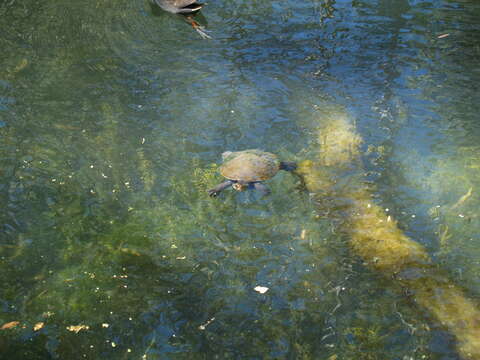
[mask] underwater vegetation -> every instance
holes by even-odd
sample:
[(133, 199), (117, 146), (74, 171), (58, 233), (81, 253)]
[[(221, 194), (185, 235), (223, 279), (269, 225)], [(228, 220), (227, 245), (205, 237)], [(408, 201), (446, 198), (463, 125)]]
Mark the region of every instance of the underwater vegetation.
[[(371, 198), (372, 189), (364, 183), (359, 159), (361, 139), (343, 112), (333, 112), (319, 131), (318, 149), (310, 153), (312, 160), (301, 160), (297, 173), (304, 179), (303, 184), (289, 174), (277, 176), (269, 182), (276, 196), (265, 199), (257, 198), (254, 192), (230, 193), (218, 201), (210, 199), (205, 191), (221, 179), (217, 164), (207, 164), (199, 158), (185, 159), (188, 177), (166, 172), (161, 180), (172, 189), (167, 196), (155, 192), (159, 177), (156, 167), (148, 158), (148, 147), (139, 145), (128, 163), (120, 159), (114, 149), (120, 126), (114, 119), (111, 106), (104, 105), (101, 112), (105, 118), (102, 136), (84, 138), (93, 147), (105, 147), (101, 159), (91, 159), (91, 164), (107, 164), (108, 173), (92, 173), (98, 179), (92, 182), (68, 171), (50, 186), (48, 206), (29, 230), (18, 237), (15, 244), (3, 244), (1, 268), (5, 285), (4, 306), (10, 309), (1, 341), (9, 357), (18, 354), (35, 359), (70, 354), (72, 347), (92, 356), (108, 356), (120, 352), (126, 355), (155, 357), (199, 351), (234, 358), (238, 347), (243, 348), (242, 356), (292, 356), (303, 359), (314, 359), (329, 346), (328, 359), (384, 359), (399, 351), (392, 343), (390, 332), (406, 328), (420, 333), (425, 325), (405, 323), (394, 317), (384, 324), (374, 321), (366, 308), (364, 318), (351, 314), (337, 315), (338, 308), (353, 306), (355, 295), (364, 296), (362, 287), (350, 284), (359, 280), (352, 267), (351, 255), (361, 258), (361, 265), (381, 274), (379, 288), (405, 288), (414, 302), (455, 336), (459, 351), (465, 358), (475, 359), (478, 353), (478, 307), (432, 260), (425, 248), (405, 235), (391, 216), (386, 214)], [(40, 174), (31, 164), (14, 175), (32, 179)], [(376, 296), (371, 311), (388, 308), (389, 299)], [(33, 234), (45, 232), (43, 225), (49, 218), (54, 227), (32, 244)], [(51, 162), (41, 173), (45, 180), (58, 171)], [(422, 338), (415, 346), (417, 354), (428, 354), (426, 341)], [(119, 163), (132, 168), (128, 178), (116, 170)], [(265, 286), (266, 294), (253, 296), (255, 286)], [(28, 196), (40, 196), (43, 191), (31, 192)], [(237, 328), (241, 328), (241, 336), (232, 336)], [(95, 184), (84, 192), (85, 184)], [(389, 311), (382, 310), (384, 321)], [(35, 148), (37, 154), (47, 149)], [(305, 196), (304, 186), (312, 196)], [(238, 234), (234, 239), (225, 234)], [(30, 339), (26, 346), (21, 339)]]
[[(480, 358), (480, 310), (477, 303), (469, 299), (462, 289), (449, 280), (447, 274), (434, 265), (425, 248), (405, 235), (399, 228), (395, 220), (373, 201), (369, 188), (364, 184), (359, 156), (359, 146), (361, 141), (347, 115), (340, 113), (336, 116), (333, 114), (328, 124), (319, 130), (320, 155), (317, 161), (304, 161), (297, 170), (304, 178), (307, 189), (315, 196), (315, 201), (322, 207), (324, 197), (341, 200), (336, 209), (343, 219), (341, 226), (348, 235), (352, 251), (363, 260), (363, 264), (377, 271), (408, 290), (416, 303), (427, 311), (456, 337), (459, 351), (465, 358), (474, 359)], [(463, 203), (465, 199), (461, 198), (457, 204)]]
[[(478, 4), (474, 1), (420, 2), (404, 1), (213, 1), (203, 10), (214, 40), (204, 42), (177, 16), (152, 9), (148, 1), (37, 2), (28, 0), (2, 2), (0, 12), (0, 113), (0, 356), (7, 359), (366, 359), (478, 359), (478, 296), (480, 289), (478, 192), (480, 161), (478, 142)], [(282, 171), (266, 181), (273, 195), (263, 197), (255, 192), (226, 192), (214, 200), (205, 192), (223, 180), (218, 168), (222, 151), (259, 148), (300, 164), (296, 177)]]

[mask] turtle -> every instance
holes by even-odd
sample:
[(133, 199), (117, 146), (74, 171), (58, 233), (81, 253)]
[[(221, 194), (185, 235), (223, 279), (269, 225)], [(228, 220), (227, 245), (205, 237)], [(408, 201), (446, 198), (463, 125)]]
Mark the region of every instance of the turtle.
[(269, 194), (270, 190), (262, 182), (271, 178), (276, 175), (279, 170), (294, 171), (297, 167), (295, 162), (281, 162), (276, 155), (271, 153), (255, 149), (246, 150), (234, 152), (229, 151), (222, 153), (223, 165), (219, 168), (220, 172), (227, 180), (211, 189), (208, 190), (208, 194), (213, 197), (217, 196), (221, 191), (231, 186), (236, 190), (241, 191), (251, 188), (261, 191), (265, 195)]
[(184, 15), (187, 22), (199, 33), (202, 38), (207, 39), (211, 38), (206, 32), (205, 28), (193, 19), (192, 15), (198, 12), (205, 4), (201, 3), (196, 0), (150, 0), (164, 10), (171, 13)]

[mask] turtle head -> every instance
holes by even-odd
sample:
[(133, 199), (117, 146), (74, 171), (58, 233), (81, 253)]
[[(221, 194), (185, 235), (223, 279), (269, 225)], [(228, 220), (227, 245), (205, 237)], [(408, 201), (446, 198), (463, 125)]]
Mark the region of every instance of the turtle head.
[(235, 190), (240, 191), (244, 191), (248, 189), (248, 183), (240, 181), (236, 181), (232, 186)]
[(227, 152), (223, 152), (222, 155), (222, 159), (224, 160), (230, 156), (233, 152), (231, 151), (225, 151)]

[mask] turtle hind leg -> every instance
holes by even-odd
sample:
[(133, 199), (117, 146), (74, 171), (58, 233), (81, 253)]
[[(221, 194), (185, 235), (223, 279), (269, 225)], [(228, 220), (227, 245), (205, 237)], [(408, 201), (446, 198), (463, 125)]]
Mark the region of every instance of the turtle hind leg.
[(260, 192), (264, 195), (269, 195), (271, 191), (270, 190), (266, 185), (260, 182), (255, 182), (257, 183), (253, 183), (253, 185), (254, 189), (259, 191)]
[(213, 188), (208, 190), (208, 192), (209, 196), (214, 197), (215, 197), (222, 191), (227, 188), (231, 186), (234, 182), (230, 180), (228, 180), (218, 185)]
[(280, 169), (282, 170), (289, 171), (293, 171), (297, 169), (297, 164), (294, 162), (280, 162)]

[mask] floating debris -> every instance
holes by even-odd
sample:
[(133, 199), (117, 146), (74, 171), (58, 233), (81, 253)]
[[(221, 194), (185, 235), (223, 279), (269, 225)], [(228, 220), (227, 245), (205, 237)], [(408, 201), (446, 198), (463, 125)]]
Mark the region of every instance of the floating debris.
[(208, 320), (205, 324), (199, 326), (198, 328), (201, 330), (205, 330), (207, 326), (215, 320), (215, 317), (212, 317), (212, 318)]
[(262, 294), (266, 293), (269, 289), (268, 287), (258, 286), (257, 286), (253, 289), (256, 291), (260, 293), (261, 294)]
[(300, 238), (303, 240), (306, 238), (306, 231), (304, 228), (301, 232)]
[(35, 324), (33, 328), (34, 331), (37, 331), (43, 328), (44, 326), (44, 322), (39, 322)]
[(66, 329), (72, 332), (78, 333), (79, 332), (82, 330), (88, 330), (89, 328), (89, 326), (87, 325), (79, 325), (73, 326), (73, 325), (71, 326), (67, 326)]
[(13, 328), (17, 326), (20, 322), (18, 321), (13, 321), (6, 323), (1, 326), (0, 329), (0, 330), (4, 330)]

